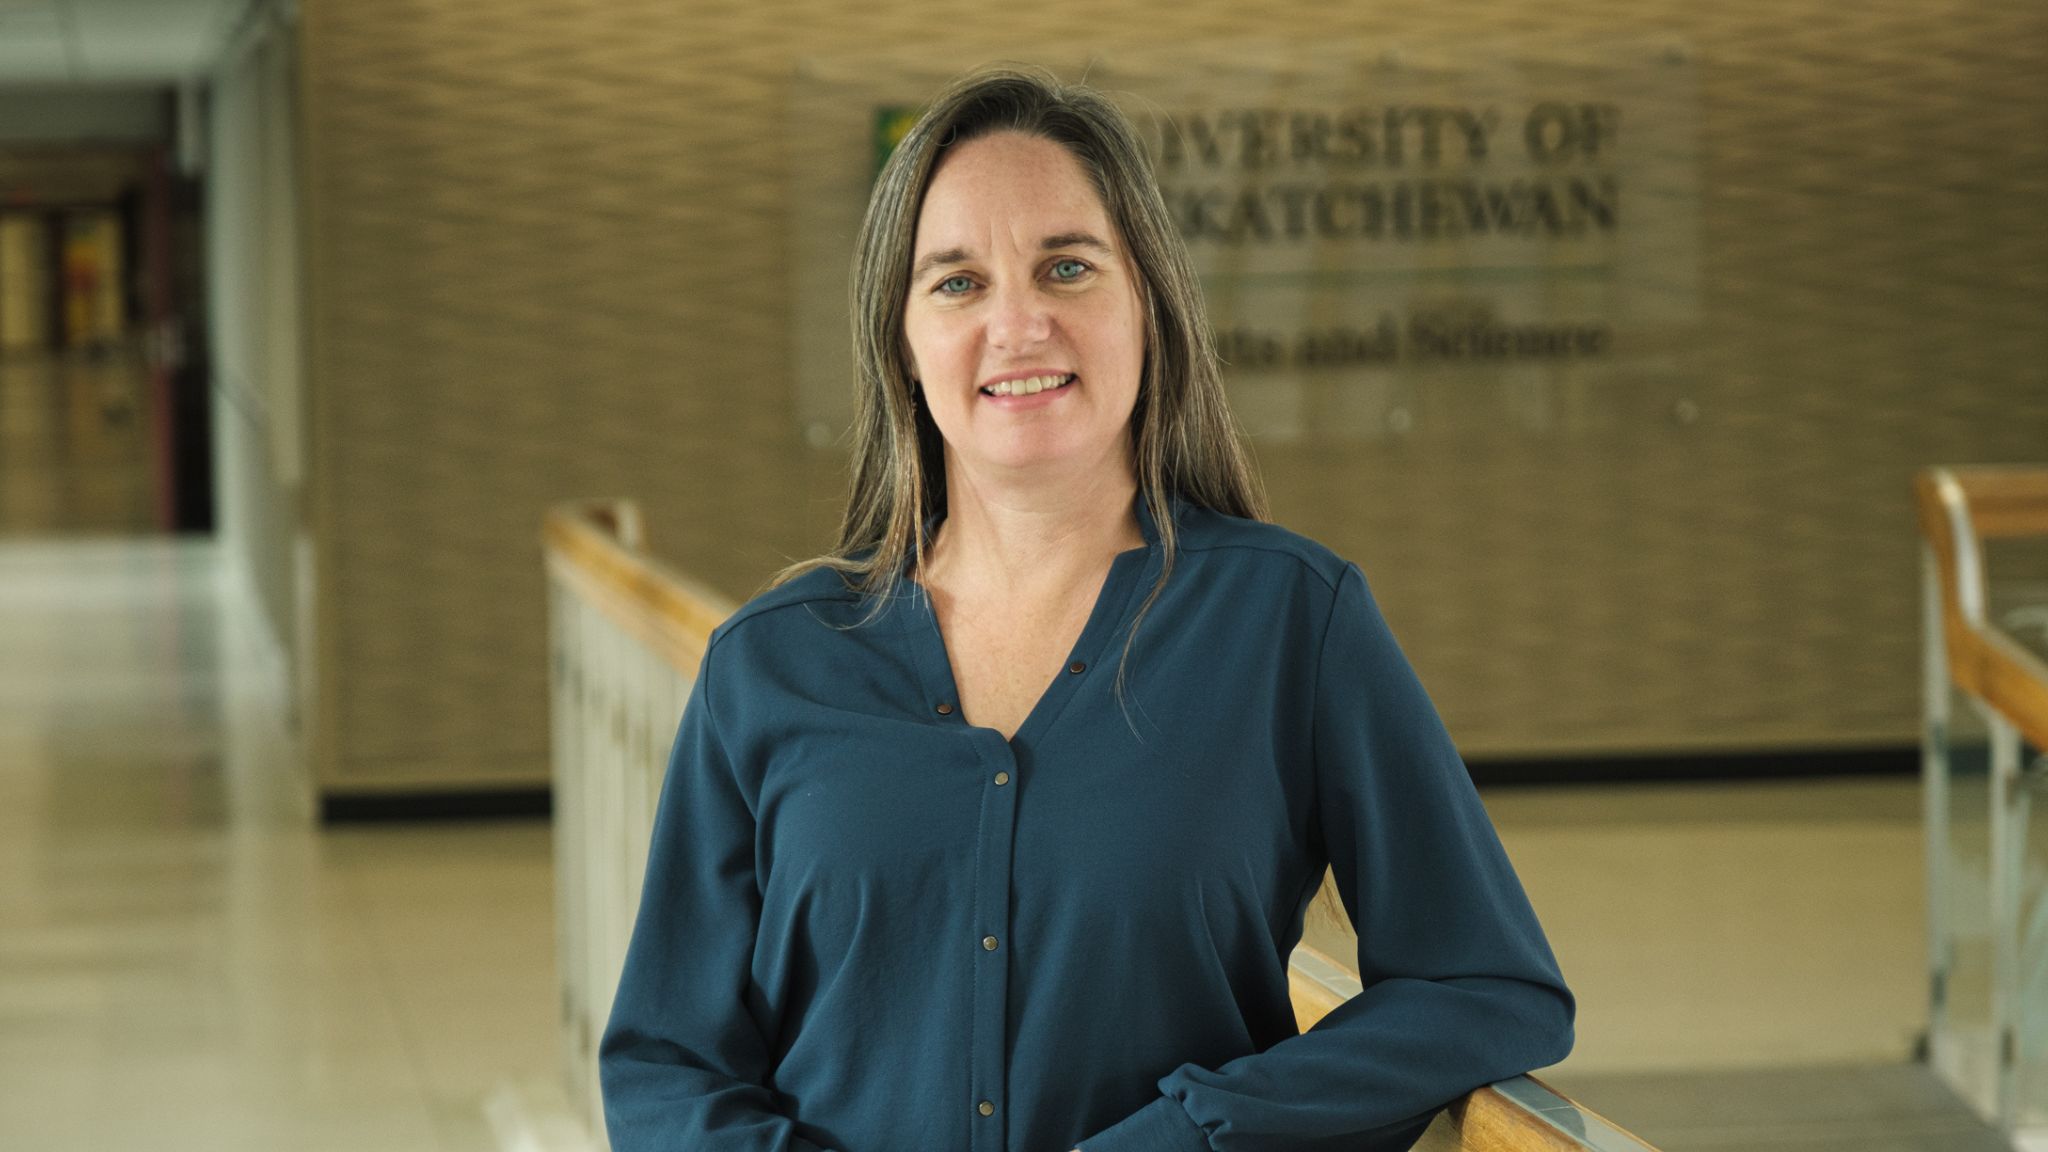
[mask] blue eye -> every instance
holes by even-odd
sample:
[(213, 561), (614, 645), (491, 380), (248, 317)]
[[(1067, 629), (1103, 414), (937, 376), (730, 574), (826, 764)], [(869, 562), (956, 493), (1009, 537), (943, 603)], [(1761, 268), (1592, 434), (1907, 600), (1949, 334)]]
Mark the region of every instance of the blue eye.
[[(973, 283), (969, 277), (962, 275), (956, 275), (947, 278), (937, 286), (939, 291), (943, 294), (961, 294)], [(948, 285), (960, 284), (964, 286), (956, 290), (949, 290)]]
[[(1054, 269), (1054, 274), (1057, 279), (1068, 281), (1077, 279), (1089, 270), (1089, 266), (1081, 261), (1069, 258), (1064, 258), (1055, 262)], [(1074, 270), (1070, 273), (1062, 273), (1061, 269), (1070, 268)]]

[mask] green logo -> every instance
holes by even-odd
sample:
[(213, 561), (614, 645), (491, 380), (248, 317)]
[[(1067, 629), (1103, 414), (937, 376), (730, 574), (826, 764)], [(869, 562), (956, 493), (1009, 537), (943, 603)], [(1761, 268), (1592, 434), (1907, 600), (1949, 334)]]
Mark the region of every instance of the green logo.
[(874, 167), (870, 179), (877, 178), (888, 160), (921, 113), (922, 108), (897, 106), (881, 106), (876, 108), (874, 122)]

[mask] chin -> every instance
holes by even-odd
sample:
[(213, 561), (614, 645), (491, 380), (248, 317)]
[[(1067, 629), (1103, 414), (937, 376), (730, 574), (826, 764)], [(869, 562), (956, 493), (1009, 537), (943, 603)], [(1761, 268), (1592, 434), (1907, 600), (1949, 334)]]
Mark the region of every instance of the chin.
[(1026, 446), (1012, 444), (985, 454), (983, 458), (996, 467), (1010, 469), (1043, 469), (1048, 471), (1069, 473), (1089, 462), (1097, 462), (1103, 458), (1102, 452), (1091, 450), (1086, 446), (1045, 444)]

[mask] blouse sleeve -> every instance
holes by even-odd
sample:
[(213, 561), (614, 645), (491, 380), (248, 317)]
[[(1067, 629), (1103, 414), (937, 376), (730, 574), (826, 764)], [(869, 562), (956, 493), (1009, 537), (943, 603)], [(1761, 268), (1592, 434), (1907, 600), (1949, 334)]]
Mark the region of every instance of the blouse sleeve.
[(687, 700), (656, 810), (642, 895), (617, 992), (599, 1050), (600, 1083), (607, 1129), (614, 1152), (715, 1148), (749, 1152), (825, 1152), (796, 1135), (794, 1122), (777, 1110), (774, 1093), (765, 1086), (770, 1064), (766, 1010), (751, 988), (750, 968), (761, 907), (754, 861), (754, 819), (717, 733), (709, 700), (710, 660), (707, 650)]
[(1465, 767), (1416, 675), (1395, 642), (1355, 563), (1346, 563), (1322, 643), (1313, 701), (1317, 821), (1343, 902), (1357, 931), (1362, 991), (1303, 1033), (1212, 1069), (1185, 1063), (1158, 1081), (1161, 1098), (1080, 1144), (1086, 1152), (1358, 1152), (1409, 1148), (1440, 1108), (1475, 1088), (1559, 1062), (1572, 1049), (1575, 1002)]

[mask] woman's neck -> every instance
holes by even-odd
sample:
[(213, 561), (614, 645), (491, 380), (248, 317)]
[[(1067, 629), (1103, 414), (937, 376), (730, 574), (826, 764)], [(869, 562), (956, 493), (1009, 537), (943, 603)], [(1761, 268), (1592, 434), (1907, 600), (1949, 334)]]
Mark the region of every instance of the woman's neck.
[(948, 474), (946, 515), (925, 555), (926, 584), (937, 583), (957, 595), (1025, 600), (1061, 597), (1077, 585), (1096, 579), (1116, 554), (1145, 543), (1134, 509), (1137, 481), (1127, 474), (1105, 481), (1097, 477), (1080, 476), (1028, 489), (982, 485)]

